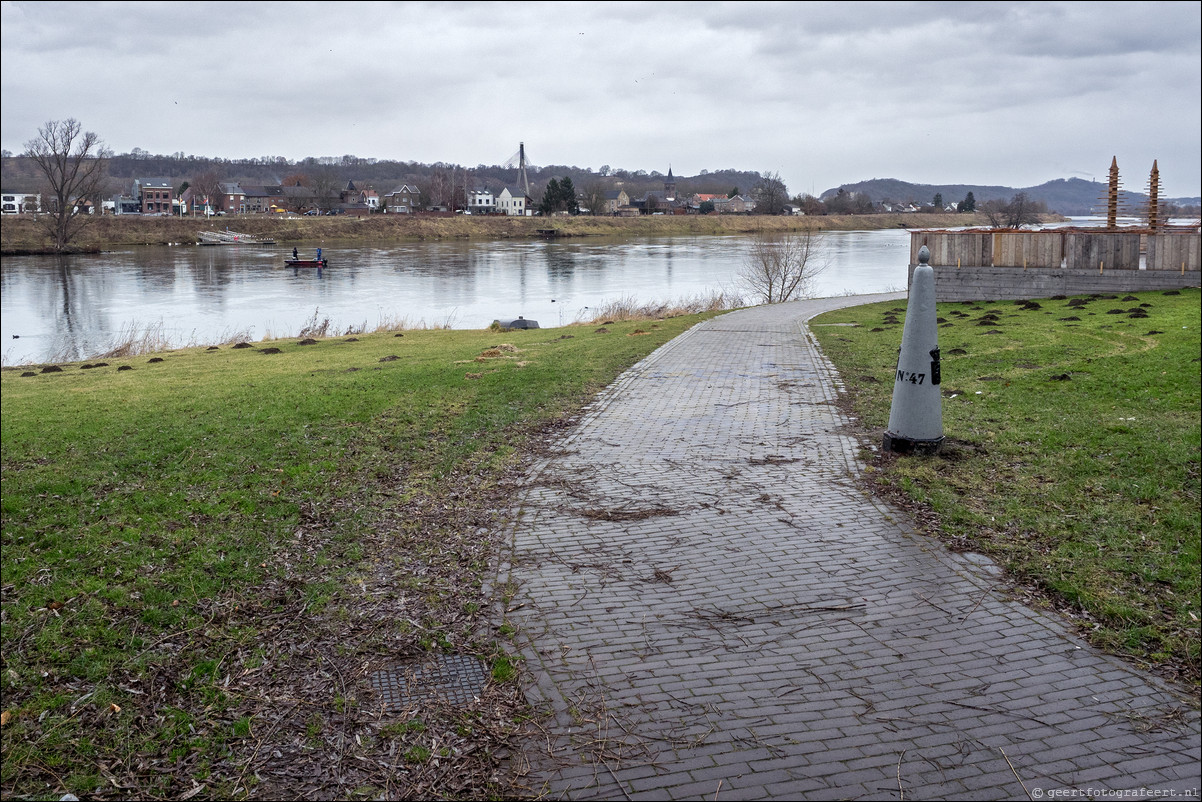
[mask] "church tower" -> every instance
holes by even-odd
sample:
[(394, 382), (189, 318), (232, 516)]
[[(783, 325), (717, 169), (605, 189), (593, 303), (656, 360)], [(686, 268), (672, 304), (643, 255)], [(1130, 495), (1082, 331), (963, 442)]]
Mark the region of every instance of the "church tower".
[(676, 201), (676, 185), (671, 166), (665, 180), (664, 187), (665, 199), (668, 201)]

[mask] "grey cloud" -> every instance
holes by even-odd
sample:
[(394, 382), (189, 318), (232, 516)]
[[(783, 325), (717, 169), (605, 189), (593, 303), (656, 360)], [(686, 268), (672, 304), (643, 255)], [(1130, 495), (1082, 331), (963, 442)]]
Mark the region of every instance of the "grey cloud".
[[(486, 3), (230, 3), (226, 4), (4, 3), (2, 33), (6, 67), (1, 97), (3, 146), (17, 151), (43, 121), (74, 115), (116, 148), (218, 155), (357, 155), (472, 164), (503, 161), (522, 139), (539, 162), (654, 170), (779, 169), (795, 192), (874, 176), (1021, 184), (1053, 179), (1062, 165), (1105, 172), (1112, 151), (1135, 164), (1156, 157), (1171, 165), (1180, 193), (1198, 192), (1200, 25), (1197, 3), (548, 3), (509, 5)], [(321, 120), (321, 125), (279, 125), (282, 119)], [(165, 58), (188, 69), (160, 70)]]

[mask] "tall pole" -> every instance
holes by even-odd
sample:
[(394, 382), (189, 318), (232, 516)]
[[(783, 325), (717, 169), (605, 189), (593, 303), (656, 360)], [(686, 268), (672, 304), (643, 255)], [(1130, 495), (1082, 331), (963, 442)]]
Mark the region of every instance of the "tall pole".
[(519, 151), (519, 171), (520, 169), (519, 179), (522, 185), (525, 195), (529, 198), (530, 192), (529, 182), (526, 169), (526, 158), (524, 148), (524, 142), (520, 142)]
[(1117, 163), (1117, 157), (1112, 157), (1112, 164), (1109, 171), (1109, 180), (1107, 214), (1107, 229), (1115, 229), (1117, 226), (1117, 213), (1119, 189), (1119, 169)]

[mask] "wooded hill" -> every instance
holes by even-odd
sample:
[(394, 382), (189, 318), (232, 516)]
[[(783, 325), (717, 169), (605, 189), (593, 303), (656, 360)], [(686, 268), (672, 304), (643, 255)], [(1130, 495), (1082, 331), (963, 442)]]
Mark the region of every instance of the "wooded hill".
[[(865, 193), (875, 202), (913, 202), (919, 204), (930, 204), (936, 194), (940, 194), (945, 204), (960, 202), (971, 191), (977, 204), (993, 200), (1009, 201), (1017, 193), (1025, 193), (1030, 200), (1044, 202), (1049, 210), (1067, 216), (1105, 214), (1108, 187), (1106, 183), (1073, 178), (1052, 180), (1037, 186), (1021, 188), (998, 186), (959, 184), (942, 185), (918, 184), (892, 179), (875, 179), (848, 184), (828, 190), (822, 194), (821, 199), (832, 197), (841, 189), (848, 193)], [(1120, 208), (1138, 216), (1146, 206), (1149, 197), (1144, 193), (1120, 190)], [(1197, 209), (1202, 202), (1200, 197), (1171, 199), (1162, 197), (1161, 201), (1180, 207)]]

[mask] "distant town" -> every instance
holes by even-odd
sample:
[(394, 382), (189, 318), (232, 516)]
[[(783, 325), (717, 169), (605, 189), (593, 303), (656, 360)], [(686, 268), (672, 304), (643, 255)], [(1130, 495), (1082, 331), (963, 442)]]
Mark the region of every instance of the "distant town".
[[(301, 215), (442, 214), (529, 216), (560, 214), (598, 214), (614, 216), (637, 216), (645, 214), (748, 214), (756, 211), (757, 203), (752, 194), (720, 194), (694, 193), (686, 197), (679, 196), (670, 169), (661, 192), (648, 192), (633, 198), (623, 189), (606, 190), (591, 201), (576, 193), (570, 178), (552, 179), (536, 199), (528, 184), (502, 187), (498, 192), (483, 186), (463, 186), (448, 199), (431, 199), (430, 192), (414, 183), (401, 183), (382, 194), (373, 186), (361, 186), (351, 179), (334, 192), (324, 192), (300, 176), (291, 183), (269, 185), (240, 182), (220, 182), (209, 190), (185, 181), (177, 188), (166, 178), (135, 178), (129, 192), (100, 201), (104, 214), (198, 216), (297, 214)], [(41, 209), (38, 193), (4, 193), (4, 214)], [(803, 214), (801, 207), (783, 202), (775, 213)]]
[[(618, 176), (604, 176), (610, 180), (578, 190), (569, 175), (532, 183), (524, 165), (518, 168), (517, 182), (495, 189), (484, 183), (472, 184), (470, 171), (444, 177), (438, 173), (426, 182), (402, 181), (383, 191), (372, 185), (351, 179), (332, 187), (326, 175), (317, 178), (298, 172), (278, 183), (220, 180), (209, 171), (178, 183), (168, 177), (134, 177), (123, 190), (109, 197), (77, 199), (82, 212), (121, 215), (199, 216), (256, 215), (304, 215), (447, 214), (521, 216), (577, 214), (617, 216), (711, 214), (826, 214), (839, 207), (843, 213), (922, 212), (922, 204), (888, 202), (873, 204), (864, 195), (843, 197), (839, 192), (830, 204), (808, 195), (790, 199), (783, 181), (770, 174), (757, 175), (746, 193), (736, 187), (728, 192), (682, 192), (670, 166), (657, 191), (626, 189)], [(3, 193), (4, 215), (43, 212), (42, 194), (29, 188), (11, 191), (6, 187)], [(939, 211), (972, 211), (971, 192), (966, 210), (963, 203), (937, 207)]]
[[(505, 216), (600, 215), (612, 216), (733, 214), (746, 215), (832, 215), (952, 213), (997, 210), (1018, 203), (1028, 214), (1095, 214), (1106, 185), (1079, 179), (1059, 179), (1031, 188), (969, 185), (920, 185), (889, 179), (875, 179), (829, 189), (818, 195), (791, 193), (778, 173), (724, 170), (677, 177), (670, 165), (665, 173), (605, 167), (595, 170), (560, 165), (539, 167), (526, 163), (524, 142), (509, 164), (468, 168), (440, 163), (432, 165), (345, 156), (292, 162), (279, 157), (227, 160), (182, 155), (156, 156), (140, 150), (106, 157), (106, 176), (91, 196), (72, 198), (77, 211), (93, 214), (206, 217), (243, 215), (498, 215)], [(31, 157), (4, 151), (0, 173), (3, 194), (0, 210), (5, 215), (38, 214), (55, 205)], [(1161, 200), (1168, 215), (1197, 216), (1199, 198)], [(1124, 207), (1138, 217), (1148, 196), (1124, 191)]]

